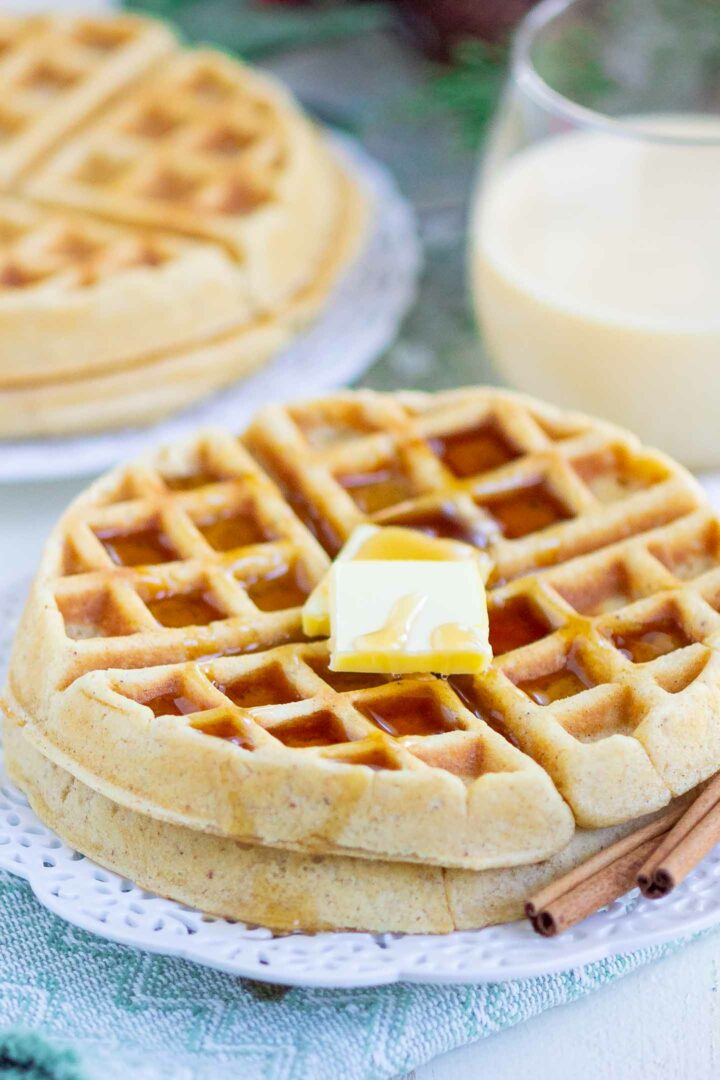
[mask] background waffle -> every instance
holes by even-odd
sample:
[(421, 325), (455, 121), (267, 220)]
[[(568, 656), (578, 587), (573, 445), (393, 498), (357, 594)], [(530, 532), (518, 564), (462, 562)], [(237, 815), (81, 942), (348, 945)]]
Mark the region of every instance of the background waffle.
[(176, 44), (174, 37), (162, 24), (131, 16), (119, 16), (107, 21), (89, 18), (61, 16), (32, 16), (27, 18), (2, 13), (0, 17), (0, 163), (0, 185), (7, 187), (14, 183), (64, 136), (132, 81), (141, 76)]
[[(12, 350), (0, 350), (0, 388), (50, 386), (52, 391), (71, 386), (70, 380), (101, 375), (104, 371), (142, 360), (156, 352), (187, 347), (249, 320), (250, 307), (230, 258), (215, 247), (164, 234), (110, 225), (85, 215), (50, 211), (16, 198), (0, 197), (0, 339), (13, 340)], [(24, 417), (12, 409), (0, 427), (8, 435), (14, 418), (22, 435), (33, 422), (32, 412)], [(38, 406), (36, 424), (48, 415), (41, 399), (31, 405)]]
[(39, 199), (94, 212), (116, 220), (177, 231), (217, 241), (231, 251), (247, 279), (253, 301), (265, 311), (283, 301), (311, 281), (326, 252), (340, 212), (340, 190), (336, 168), (315, 131), (276, 82), (219, 53), (201, 50), (179, 53), (167, 61), (153, 76), (126, 93), (116, 107), (100, 115), (66, 144), (36, 175), (27, 190)]
[(395, 862), (359, 860), (341, 856), (304, 854), (241, 844), (228, 838), (212, 836), (146, 816), (112, 802), (39, 753), (10, 718), (5, 725), (4, 756), (10, 776), (25, 791), (36, 814), (73, 847), (145, 888), (212, 914), (284, 931), (351, 930), (373, 932), (441, 933), (479, 928), (522, 918), (528, 897), (645, 821), (596, 830), (577, 830), (567, 847), (543, 862), (519, 867), (480, 871), (457, 870)]
[[(358, 240), (358, 201), (354, 189), (348, 183), (342, 222), (329, 258), (316, 279), (273, 316), (261, 316), (208, 337), (199, 344), (166, 349), (119, 364), (113, 361), (119, 331), (133, 330), (132, 340), (125, 332), (125, 342), (140, 345), (144, 328), (139, 318), (142, 309), (156, 320), (149, 329), (148, 340), (174, 339), (180, 326), (195, 335), (204, 323), (207, 330), (225, 308), (236, 318), (241, 299), (227, 259), (216, 249), (155, 234), (131, 236), (93, 222), (91, 233), (109, 231), (108, 245), (100, 250), (98, 272), (125, 277), (125, 290), (137, 304), (133, 320), (127, 318), (125, 305), (118, 309), (116, 280), (108, 290), (91, 278), (74, 280), (85, 272), (82, 264), (59, 272), (53, 288), (77, 291), (72, 311), (82, 307), (88, 332), (79, 337), (62, 331), (71, 313), (62, 301), (48, 305), (46, 293), (38, 293), (30, 353), (22, 373), (31, 372), (34, 380), (3, 386), (0, 373), (0, 430), (7, 437), (66, 434), (153, 422), (252, 372), (290, 341), (295, 333), (317, 313)], [(53, 216), (31, 235), (33, 243), (52, 244), (59, 231)], [(74, 368), (66, 377), (37, 381), (38, 367)], [(25, 319), (30, 299), (17, 306), (13, 291), (6, 306)], [(36, 354), (40, 323), (47, 329), (46, 349)], [(199, 281), (198, 264), (209, 272), (215, 263), (216, 274), (205, 273), (206, 295)], [(59, 236), (87, 236), (62, 225)], [(93, 366), (78, 374), (74, 369), (84, 358)], [(20, 212), (36, 215), (39, 210), (20, 204)], [(153, 262), (132, 265), (133, 257)], [(86, 343), (86, 356), (77, 346)], [(8, 206), (0, 200), (0, 213)], [(0, 314), (2, 310), (2, 288), (0, 284)]]
[[(40, 749), (89, 785), (132, 808), (186, 825), (263, 844), (479, 868), (541, 859), (566, 844), (573, 824), (552, 779), (584, 827), (626, 821), (658, 808), (717, 770), (720, 759), (717, 638), (718, 524), (687, 472), (615, 428), (498, 391), (471, 389), (438, 395), (345, 393), (310, 404), (263, 410), (241, 442), (214, 434), (111, 473), (75, 502), (51, 536), (18, 633), (11, 665), (8, 702)], [(495, 559), (489, 610), (495, 659), (491, 673), (481, 679), (346, 677), (327, 671), (325, 643), (303, 643), (299, 606), (352, 526), (368, 516), (474, 541)]]
[(317, 313), (359, 246), (366, 219), (364, 199), (312, 124), (277, 82), (216, 51), (180, 49), (168, 28), (145, 18), (0, 17), (0, 138), (0, 437), (60, 434), (148, 422), (189, 403), (260, 365)]

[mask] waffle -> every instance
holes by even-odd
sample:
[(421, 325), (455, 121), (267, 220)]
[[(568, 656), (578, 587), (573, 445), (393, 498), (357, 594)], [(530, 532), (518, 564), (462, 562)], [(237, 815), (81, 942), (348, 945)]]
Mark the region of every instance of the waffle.
[[(194, 334), (225, 310), (236, 318), (242, 306), (234, 278), (225, 276), (228, 263), (220, 252), (205, 245), (172, 241), (180, 249), (171, 267), (110, 267), (108, 273), (122, 274), (137, 311), (131, 321), (117, 308), (117, 281), (108, 289), (80, 285), (72, 308), (86, 305), (82, 321), (73, 319), (68, 327), (68, 310), (59, 296), (51, 306), (39, 289), (28, 359), (18, 366), (16, 351), (8, 358), (21, 381), (3, 388), (0, 374), (0, 431), (5, 438), (98, 431), (129, 425), (149, 424), (251, 373), (292, 340), (293, 335), (317, 314), (357, 243), (362, 216), (355, 190), (348, 184), (342, 221), (330, 256), (312, 284), (300, 292), (274, 316), (257, 317), (220, 334), (213, 334), (198, 344), (172, 348), (117, 364), (114, 360), (119, 331), (133, 330), (138, 348), (145, 328), (139, 318), (142, 308), (156, 319), (148, 327), (148, 340), (171, 340), (182, 326)], [(160, 250), (169, 259), (170, 239), (145, 238), (141, 232), (137, 242), (138, 254), (148, 257)], [(102, 251), (103, 260), (133, 256), (133, 247), (126, 238)], [(58, 370), (61, 363), (74, 371), (63, 378), (37, 381), (38, 368)], [(204, 296), (197, 272), (201, 261), (207, 271), (216, 262), (218, 274), (205, 274), (209, 292)], [(47, 329), (45, 349), (35, 352), (41, 326)], [(86, 372), (73, 373), (85, 355), (92, 365)], [(56, 234), (52, 225), (43, 230), (43, 243)], [(71, 281), (61, 281), (61, 289), (75, 288)], [(72, 333), (84, 325), (91, 333)], [(34, 379), (27, 383), (28, 370)]]
[(172, 33), (160, 24), (132, 16), (115, 17), (112, 21), (79, 17), (38, 16), (27, 18), (3, 14), (0, 18), (0, 128), (0, 186), (7, 187), (17, 181), (67, 134), (118, 92), (142, 75), (176, 45)]
[(202, 50), (178, 53), (146, 80), (127, 92), (116, 107), (106, 111), (67, 142), (34, 176), (27, 190), (38, 199), (91, 212), (116, 220), (199, 236), (223, 244), (238, 261), (255, 302), (264, 310), (273, 308), (311, 281), (327, 250), (340, 209), (340, 194), (335, 168), (314, 129), (275, 82), (214, 51)]
[[(16, 198), (0, 198), (0, 339), (12, 342), (12, 348), (0, 351), (0, 388), (52, 384), (70, 385), (68, 380), (97, 375), (160, 351), (183, 348), (249, 321), (250, 307), (230, 258), (216, 247), (167, 235), (109, 225), (84, 215), (47, 211)], [(7, 435), (13, 413), (0, 426)], [(41, 403), (38, 422), (46, 415)]]
[(445, 933), (455, 929), (469, 930), (522, 918), (526, 898), (644, 822), (598, 830), (577, 830), (569, 844), (554, 857), (534, 865), (483, 871), (453, 870), (402, 863), (359, 861), (343, 856), (301, 854), (245, 845), (160, 821), (115, 804), (40, 754), (23, 734), (23, 728), (9, 717), (5, 724), (5, 763), (12, 778), (25, 792), (38, 816), (75, 848), (149, 890), (212, 914), (284, 931), (352, 930), (374, 932)]
[(86, 377), (52, 381), (36, 386), (14, 386), (0, 391), (0, 431), (5, 439), (94, 433), (122, 427), (151, 424), (250, 374), (277, 353), (292, 337), (287, 325), (275, 319), (256, 319), (241, 329), (217, 336), (197, 346), (141, 358), (139, 362)]
[(358, 248), (366, 222), (365, 199), (295, 102), (275, 81), (216, 51), (180, 49), (171, 33), (160, 24), (131, 15), (100, 19), (46, 16), (25, 18), (0, 15), (0, 85), (8, 105), (0, 107), (0, 437), (63, 434), (152, 421), (247, 373), (268, 358), (318, 312)]
[[(29, 738), (58, 764), (118, 803), (179, 824), (270, 846), (480, 869), (541, 860), (566, 844), (573, 826), (559, 789), (581, 827), (605, 827), (657, 809), (716, 771), (720, 762), (717, 635), (720, 623), (719, 525), (687, 472), (616, 428), (496, 390), (472, 389), (437, 395), (345, 393), (318, 402), (262, 410), (241, 442), (215, 433), (114, 472), (88, 489), (61, 520), (49, 541), (15, 642), (7, 703), (27, 724)], [(338, 676), (327, 669), (327, 643), (302, 641), (300, 603), (328, 568), (328, 557), (360, 520), (399, 523), (474, 542), (492, 557), (490, 612), (493, 668), (481, 678)]]

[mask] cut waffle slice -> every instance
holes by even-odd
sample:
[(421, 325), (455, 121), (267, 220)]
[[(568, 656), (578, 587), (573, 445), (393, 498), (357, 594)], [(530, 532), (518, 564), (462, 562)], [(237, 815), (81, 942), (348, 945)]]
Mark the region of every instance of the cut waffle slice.
[(327, 855), (310, 855), (248, 845), (165, 822), (116, 804), (42, 755), (27, 737), (27, 729), (9, 714), (4, 725), (4, 761), (13, 780), (22, 788), (39, 817), (73, 847), (144, 888), (215, 915), (285, 931), (354, 930), (372, 932), (445, 933), (455, 929), (469, 930), (522, 918), (528, 897), (635, 828), (635, 823), (602, 830), (578, 830), (568, 845), (554, 857), (533, 865), (475, 872)]
[[(437, 395), (352, 393), (261, 412), (242, 442), (217, 434), (118, 471), (94, 485), (70, 508), (50, 539), (13, 650), (9, 692), (12, 708), (28, 718), (41, 750), (99, 790), (151, 814), (258, 843), (465, 867), (519, 864), (563, 846), (573, 825), (556, 785), (583, 826), (626, 821), (663, 805), (717, 770), (719, 764), (720, 692), (716, 675), (718, 525), (688, 473), (616, 428), (496, 390), (476, 389)], [(493, 560), (489, 622), (496, 656), (491, 672), (480, 680), (427, 678), (346, 683), (327, 671), (325, 645), (302, 643), (299, 604), (327, 569), (329, 556), (362, 520), (399, 523), (484, 545)], [(634, 662), (628, 642), (644, 618), (664, 655)], [(230, 686), (271, 682), (270, 699), (229, 694)], [(291, 696), (274, 701), (278, 670)], [(171, 768), (184, 754), (188, 769)]]
[[(0, 199), (0, 338), (6, 347), (0, 350), (0, 388), (19, 386), (25, 389), (59, 381), (69, 390), (79, 376), (95, 376), (161, 351), (184, 349), (248, 320), (250, 304), (233, 262), (214, 246), (164, 234), (110, 225), (81, 214), (47, 210), (8, 196)], [(37, 423), (48, 417), (41, 399), (36, 412)], [(13, 422), (12, 405), (7, 424), (0, 422), (4, 434)], [(20, 427), (20, 433), (32, 434), (32, 415), (29, 428)]]
[(219, 242), (230, 251), (245, 273), (253, 300), (266, 311), (311, 282), (325, 256), (340, 213), (341, 194), (334, 165), (317, 132), (278, 84), (219, 53), (207, 50), (178, 53), (70, 140), (33, 178), (27, 189), (36, 198), (98, 214), (114, 220), (175, 231)]
[(176, 44), (172, 33), (160, 23), (134, 16), (118, 16), (110, 20), (82, 17), (38, 16), (27, 18), (4, 14), (0, 18), (0, 171), (0, 187), (6, 189), (17, 181), (66, 135), (118, 92), (147, 71), (157, 60), (170, 52)]

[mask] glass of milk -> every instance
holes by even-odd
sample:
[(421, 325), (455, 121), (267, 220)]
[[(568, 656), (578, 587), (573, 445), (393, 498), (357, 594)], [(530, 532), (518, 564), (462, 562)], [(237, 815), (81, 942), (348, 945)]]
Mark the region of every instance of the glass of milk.
[(481, 167), (471, 226), (470, 273), (473, 297), (487, 350), (501, 377), (512, 386), (562, 405), (598, 414), (634, 429), (642, 438), (695, 467), (720, 466), (720, 2), (710, 0), (544, 0), (524, 21), (514, 43), (511, 75)]

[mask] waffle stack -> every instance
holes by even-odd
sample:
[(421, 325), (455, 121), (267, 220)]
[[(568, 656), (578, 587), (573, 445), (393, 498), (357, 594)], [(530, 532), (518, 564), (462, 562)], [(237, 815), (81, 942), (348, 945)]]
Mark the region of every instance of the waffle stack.
[[(102, 478), (72, 505), (51, 535), (17, 635), (6, 694), (6, 751), (12, 775), (28, 793), (38, 813), (74, 845), (146, 886), (209, 911), (278, 928), (443, 931), (517, 918), (526, 894), (697, 785), (720, 768), (720, 524), (684, 469), (612, 426), (493, 389), (468, 389), (435, 395), (347, 393), (307, 404), (264, 409), (241, 438), (213, 433), (147, 457)], [(347, 675), (329, 671), (327, 642), (303, 639), (300, 607), (354, 527), (362, 521), (408, 526), (475, 544), (490, 555), (491, 672), (475, 677)]]
[(358, 245), (364, 221), (363, 198), (295, 103), (277, 83), (216, 51), (180, 49), (164, 26), (130, 15), (108, 19), (0, 16), (0, 126), (0, 437), (70, 433), (152, 421), (238, 378), (264, 362), (318, 312)]

